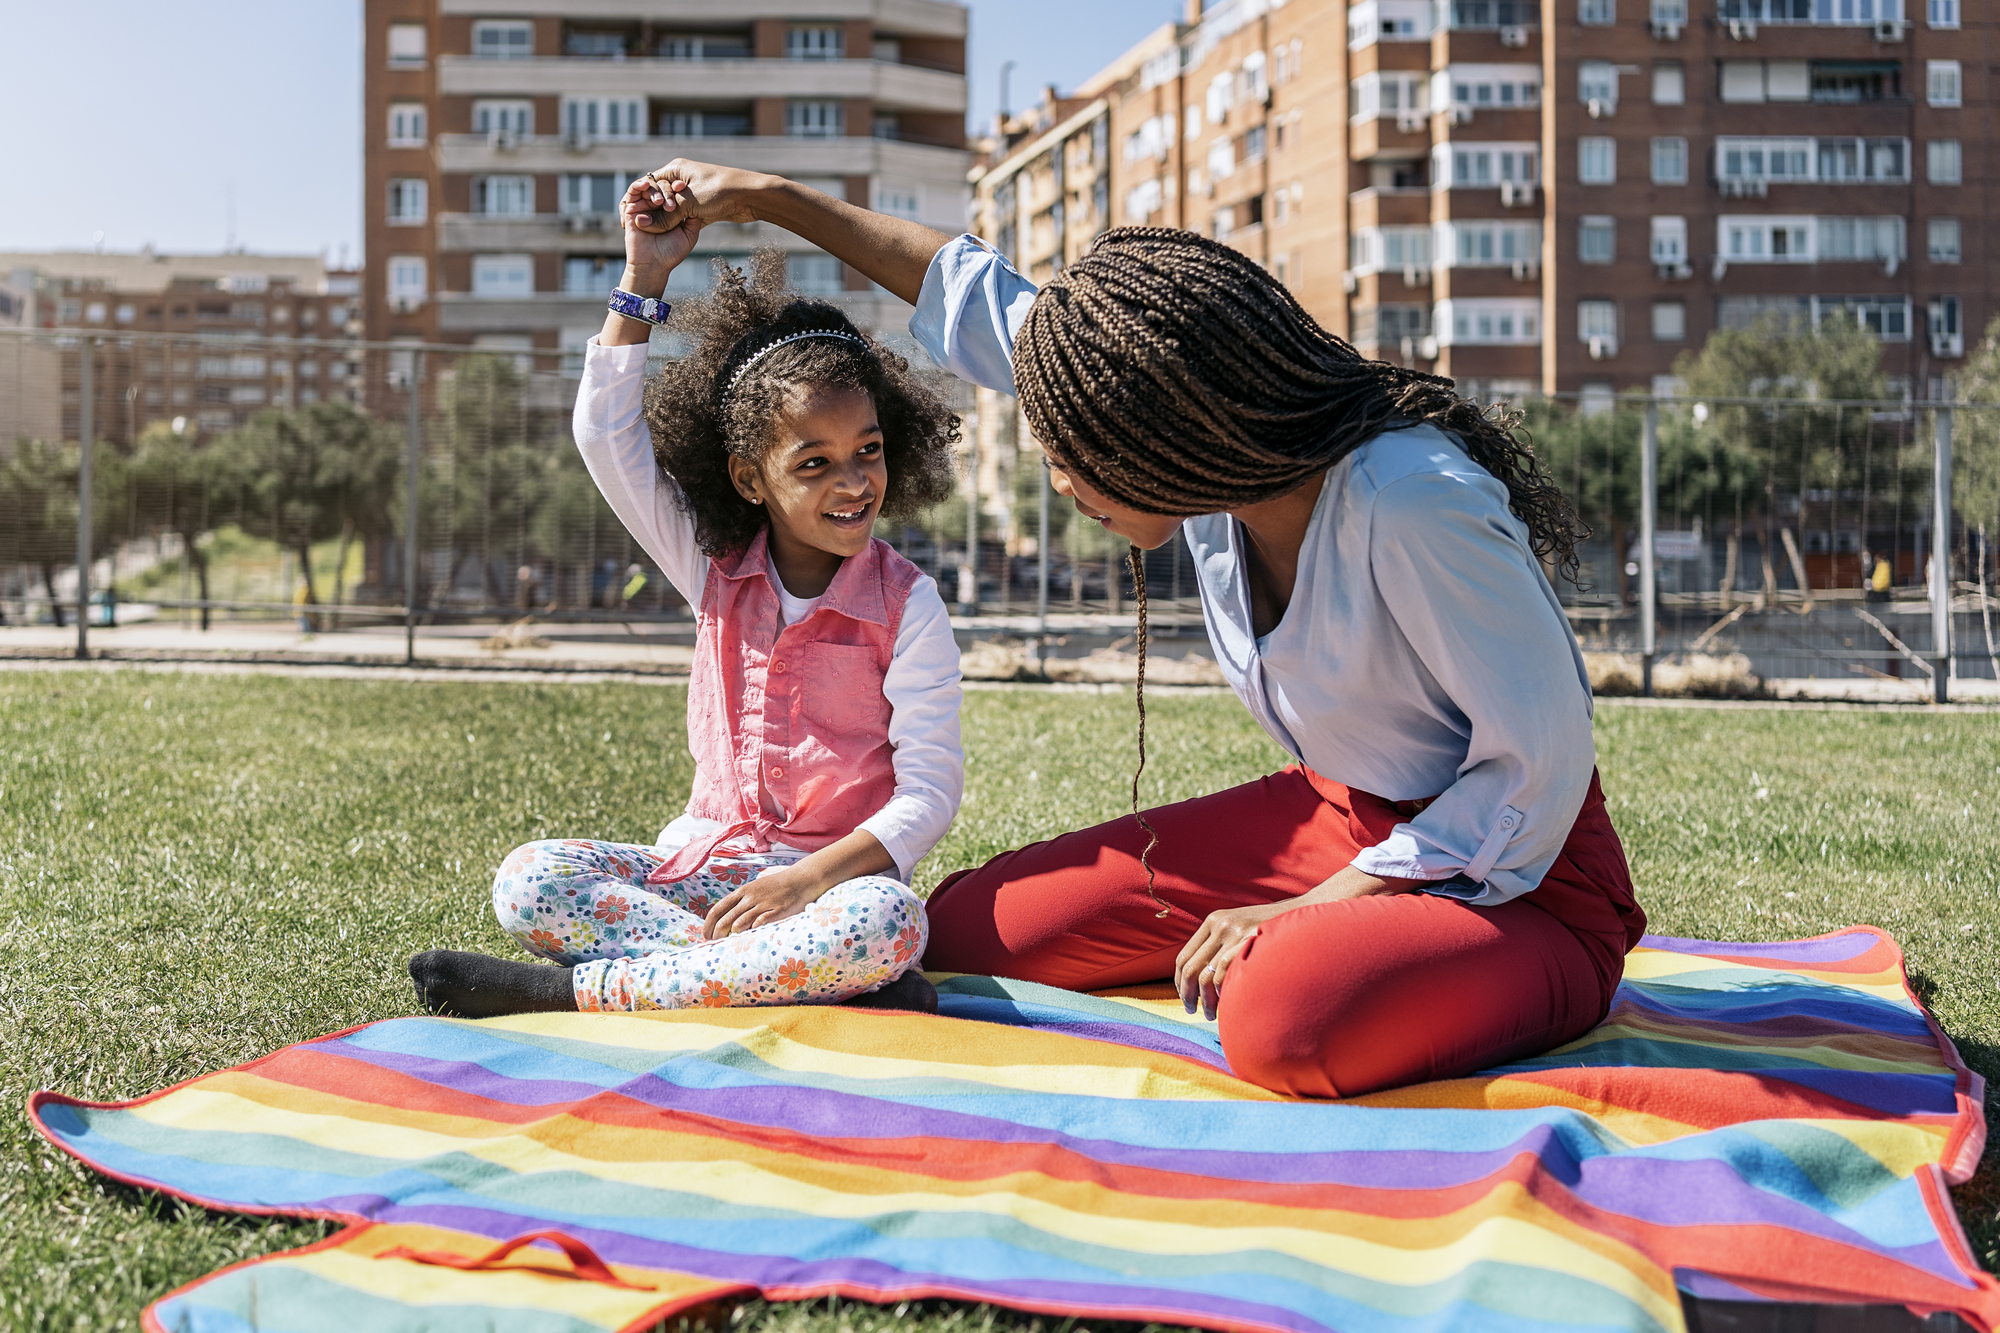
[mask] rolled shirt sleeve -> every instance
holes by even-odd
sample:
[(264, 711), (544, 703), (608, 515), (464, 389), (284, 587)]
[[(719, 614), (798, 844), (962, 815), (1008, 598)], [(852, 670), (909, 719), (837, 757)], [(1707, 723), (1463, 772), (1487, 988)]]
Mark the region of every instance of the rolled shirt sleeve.
[(1011, 357), (1014, 340), (1038, 289), (995, 252), (971, 235), (960, 235), (940, 249), (927, 270), (909, 327), (911, 333), (937, 364), (963, 380), (1003, 393), (1014, 393)]
[(925, 576), (910, 589), (882, 689), (891, 707), (889, 734), (896, 783), (890, 800), (857, 827), (874, 835), (894, 859), (900, 878), (907, 882), (917, 863), (937, 845), (954, 819), (963, 796), (964, 760), (959, 717), (962, 692), (959, 652), (944, 604), (933, 579)]
[(1589, 692), (1580, 680), (1575, 642), (1515, 519), (1476, 488), (1499, 483), (1435, 472), (1398, 478), (1375, 495), (1368, 546), (1374, 579), (1411, 648), (1468, 724), (1467, 752), (1453, 784), (1389, 837), (1359, 854), (1353, 865), (1374, 876), (1437, 881), (1435, 890), (1481, 906), (1494, 906), (1534, 889), (1560, 853), (1584, 800), (1595, 763)]

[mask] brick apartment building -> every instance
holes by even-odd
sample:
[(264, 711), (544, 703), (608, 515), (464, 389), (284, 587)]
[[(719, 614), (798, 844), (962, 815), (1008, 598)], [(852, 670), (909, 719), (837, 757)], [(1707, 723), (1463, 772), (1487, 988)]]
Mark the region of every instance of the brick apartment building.
[(999, 128), (974, 174), (976, 227), (1034, 277), (1045, 278), (1108, 225), (1149, 224), (1199, 229), (1256, 257), (1324, 324), (1370, 354), (1451, 376), (1477, 397), (1665, 387), (1675, 357), (1718, 327), (1746, 326), (1767, 313), (1814, 319), (1846, 309), (1881, 336), (1889, 373), (1920, 393), (1942, 385), (1995, 310), (1991, 250), (1979, 237), (1990, 191), (1992, 15), (1942, 0), (1844, 0), (1191, 0), (1185, 21), (1153, 32), (1067, 99), (1054, 96)]
[[(364, 300), (367, 335), (512, 349), (578, 347), (601, 325), (604, 300), (623, 266), (615, 203), (630, 179), (679, 155), (779, 173), (868, 207), (958, 231), (965, 224), (967, 154), (964, 141), (966, 8), (938, 0), (367, 0), (365, 45), (365, 237), (372, 273)], [(835, 260), (776, 227), (720, 224), (705, 229), (695, 256), (740, 259), (765, 246), (787, 250), (794, 285), (839, 300), (865, 329), (901, 330), (909, 308)], [(697, 291), (706, 284), (708, 265), (692, 261), (676, 273), (673, 291)]]
[[(94, 437), (126, 447), (152, 421), (184, 417), (204, 431), (230, 430), (258, 409), (349, 394), (352, 358), (323, 348), (288, 352), (281, 344), (299, 340), (350, 340), (359, 333), (360, 272), (330, 270), (319, 256), (229, 253), (183, 255), (142, 253), (61, 252), (0, 254), (0, 326), (102, 330), (93, 373)], [(19, 404), (12, 412), (0, 407), (0, 440), (25, 435), (76, 440), (80, 425), (80, 353), (73, 339), (58, 345), (0, 337), (0, 401)], [(187, 335), (185, 342), (124, 337), (133, 333)]]

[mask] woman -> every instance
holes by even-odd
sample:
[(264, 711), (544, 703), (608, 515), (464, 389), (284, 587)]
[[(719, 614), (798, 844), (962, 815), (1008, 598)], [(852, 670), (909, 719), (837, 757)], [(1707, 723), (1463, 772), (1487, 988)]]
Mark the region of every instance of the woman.
[(945, 880), (930, 898), (930, 969), (992, 973), (1084, 990), (1172, 977), (1185, 1002), (1218, 1020), (1223, 1049), (1237, 1075), (1282, 1092), (1336, 1097), (1464, 1073), (1563, 1044), (1602, 1020), (1644, 921), (1594, 772), (1590, 692), (1578, 646), (1543, 571), (1543, 560), (1573, 571), (1580, 526), (1558, 490), (1513, 435), (1449, 392), (1448, 382), (1366, 359), (1323, 330), (1247, 256), (1184, 232), (1113, 230), (1040, 292), (980, 243), (861, 210), (780, 179), (678, 160), (632, 187), (648, 228), (694, 220), (772, 221), (821, 246), (918, 308), (910, 329), (940, 363), (970, 381), (1018, 394), (1061, 495), (1137, 549), (1188, 540), (1215, 656), (1238, 696), (1296, 763), (1255, 783), (1138, 814), (1108, 823), (1008, 853)]

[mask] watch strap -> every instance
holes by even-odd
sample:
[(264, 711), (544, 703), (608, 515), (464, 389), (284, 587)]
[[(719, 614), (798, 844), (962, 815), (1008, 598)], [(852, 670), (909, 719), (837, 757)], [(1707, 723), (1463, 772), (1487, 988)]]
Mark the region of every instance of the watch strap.
[(668, 320), (672, 306), (662, 298), (643, 297), (621, 288), (612, 290), (607, 303), (610, 310), (622, 316), (655, 325), (662, 325)]

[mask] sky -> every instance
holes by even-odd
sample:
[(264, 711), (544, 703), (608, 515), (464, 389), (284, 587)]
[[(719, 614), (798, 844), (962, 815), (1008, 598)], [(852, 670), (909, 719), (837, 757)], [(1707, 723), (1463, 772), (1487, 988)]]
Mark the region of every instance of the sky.
[[(360, 258), (361, 0), (89, 0), (85, 3), (14, 0), (7, 22), (11, 58), (0, 89), (0, 250), (88, 249), (218, 250), (233, 242), (254, 250)], [(1067, 90), (1181, 11), (1179, 0), (971, 0), (971, 123), (984, 129), (999, 105), (999, 70), (1011, 59), (1010, 110), (1025, 108), (1047, 82)], [(88, 80), (61, 53), (90, 52)]]

